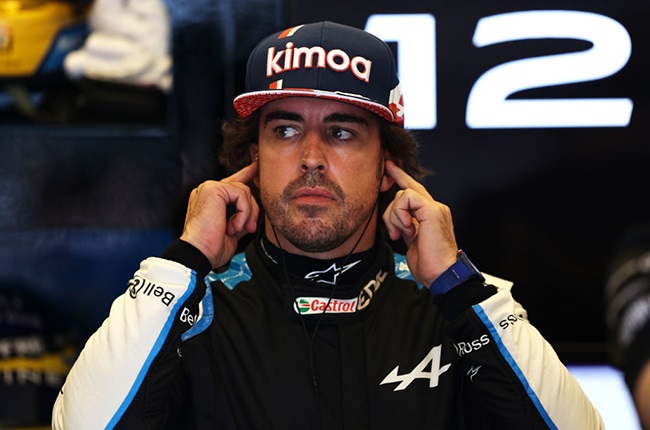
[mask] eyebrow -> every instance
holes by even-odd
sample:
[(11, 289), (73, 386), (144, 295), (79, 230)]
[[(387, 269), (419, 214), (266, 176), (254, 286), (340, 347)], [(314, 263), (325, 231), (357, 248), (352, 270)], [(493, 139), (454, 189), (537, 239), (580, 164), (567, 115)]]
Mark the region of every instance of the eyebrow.
[[(369, 122), (364, 118), (360, 116), (343, 113), (333, 113), (325, 117), (324, 122), (327, 123), (337, 122), (348, 123), (355, 123), (367, 127)], [(264, 121), (263, 124), (265, 125), (274, 120), (286, 120), (300, 122), (305, 121), (302, 115), (298, 113), (281, 110), (273, 111), (264, 117)]]
[(339, 113), (334, 113), (327, 116), (324, 122), (336, 122), (351, 123), (355, 123), (364, 126), (368, 127), (368, 121), (364, 118), (356, 115)]
[(287, 120), (299, 122), (303, 121), (302, 115), (293, 112), (285, 111), (277, 110), (279, 111), (273, 111), (264, 117), (264, 125), (272, 121), (277, 120)]

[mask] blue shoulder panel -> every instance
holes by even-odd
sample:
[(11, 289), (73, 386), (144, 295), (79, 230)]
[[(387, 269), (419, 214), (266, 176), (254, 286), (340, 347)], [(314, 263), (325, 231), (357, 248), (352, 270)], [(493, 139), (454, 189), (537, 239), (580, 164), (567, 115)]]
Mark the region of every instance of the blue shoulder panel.
[(213, 321), (214, 315), (214, 307), (212, 293), (211, 283), (215, 281), (220, 281), (231, 290), (240, 282), (250, 279), (252, 275), (246, 261), (245, 255), (242, 253), (233, 257), (227, 270), (222, 273), (211, 273), (206, 276), (204, 280), (206, 285), (206, 293), (201, 302), (201, 312), (199, 320), (188, 330), (182, 334), (181, 339), (185, 341), (201, 333), (207, 329)]
[(189, 329), (181, 335), (181, 340), (184, 342), (193, 337), (201, 333), (207, 329), (213, 321), (214, 313), (214, 306), (212, 296), (212, 291), (211, 286), (206, 277), (206, 292), (200, 303), (200, 316), (197, 322)]
[(213, 320), (214, 316), (214, 307), (213, 303), (211, 283), (215, 281), (220, 281), (231, 290), (240, 282), (250, 279), (252, 275), (248, 266), (245, 255), (241, 253), (232, 258), (228, 269), (222, 273), (209, 273), (204, 280), (206, 284), (206, 293), (201, 302), (201, 315), (198, 321), (189, 330), (182, 334), (182, 340), (185, 341), (201, 333), (209, 327)]
[(228, 269), (222, 273), (210, 273), (206, 279), (208, 283), (216, 281), (219, 281), (232, 291), (239, 283), (250, 279), (252, 275), (244, 253), (241, 253), (236, 255), (232, 258)]

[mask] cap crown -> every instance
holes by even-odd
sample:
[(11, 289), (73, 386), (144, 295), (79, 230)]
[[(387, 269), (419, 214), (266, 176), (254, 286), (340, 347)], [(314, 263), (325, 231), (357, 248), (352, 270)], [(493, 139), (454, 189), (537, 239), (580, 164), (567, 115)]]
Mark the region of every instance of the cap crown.
[(234, 106), (240, 116), (246, 117), (264, 104), (279, 98), (292, 97), (317, 97), (336, 100), (356, 105), (371, 111), (390, 121), (403, 125), (403, 113), (402, 98), (393, 55), (389, 47), (375, 36), (360, 29), (330, 22), (322, 22), (297, 26), (269, 36), (260, 42), (251, 54), (248, 61), (245, 85), (246, 92), (235, 99)]

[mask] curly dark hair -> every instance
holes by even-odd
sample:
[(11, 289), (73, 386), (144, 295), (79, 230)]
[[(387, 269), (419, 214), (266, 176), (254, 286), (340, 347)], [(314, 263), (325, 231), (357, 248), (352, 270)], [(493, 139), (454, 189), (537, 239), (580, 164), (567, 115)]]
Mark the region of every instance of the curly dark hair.
[[(230, 121), (224, 121), (222, 126), (223, 142), (222, 148), (218, 159), (229, 172), (235, 172), (251, 163), (249, 148), (251, 144), (257, 143), (259, 135), (259, 110), (245, 118), (238, 117)], [(431, 172), (420, 164), (418, 157), (419, 144), (411, 132), (393, 123), (380, 118), (380, 130), (382, 146), (400, 165), (403, 170), (416, 180), (420, 181)], [(399, 188), (396, 184), (391, 189), (384, 192), (379, 196), (379, 215), (383, 213), (395, 196)], [(257, 190), (253, 190), (256, 197), (258, 197)]]

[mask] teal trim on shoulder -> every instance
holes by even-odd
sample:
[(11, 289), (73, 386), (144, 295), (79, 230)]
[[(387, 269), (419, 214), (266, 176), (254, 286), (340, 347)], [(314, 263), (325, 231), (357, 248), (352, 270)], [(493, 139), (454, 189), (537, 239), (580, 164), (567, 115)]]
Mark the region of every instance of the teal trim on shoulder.
[(228, 289), (232, 290), (241, 282), (249, 280), (252, 276), (252, 274), (249, 267), (244, 253), (241, 253), (234, 256), (231, 260), (229, 267), (225, 272), (219, 273), (210, 273), (206, 279), (207, 281), (211, 282), (218, 281), (224, 284)]
[(415, 280), (408, 266), (405, 256), (400, 254), (394, 254), (395, 270), (395, 276), (400, 279), (410, 280), (416, 283), (417, 287), (422, 290), (423, 286)]
[(189, 329), (181, 335), (181, 340), (184, 342), (193, 337), (201, 333), (207, 329), (213, 321), (214, 313), (214, 307), (212, 295), (212, 291), (210, 283), (206, 281), (206, 292), (201, 302), (201, 312), (198, 321)]

